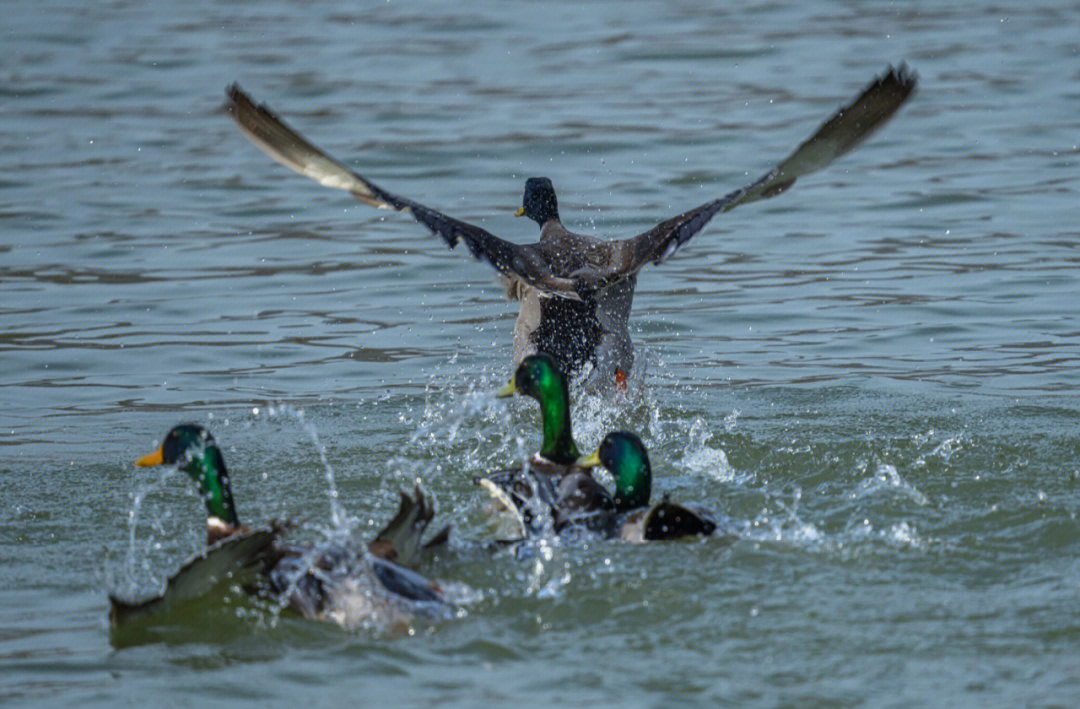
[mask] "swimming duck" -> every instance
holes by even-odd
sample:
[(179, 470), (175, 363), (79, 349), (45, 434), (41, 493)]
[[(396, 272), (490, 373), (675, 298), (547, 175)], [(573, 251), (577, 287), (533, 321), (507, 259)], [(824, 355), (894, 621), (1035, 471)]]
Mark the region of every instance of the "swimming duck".
[[(683, 505), (671, 502), (666, 495), (662, 501), (649, 506), (652, 475), (647, 450), (639, 438), (633, 433), (620, 431), (608, 433), (596, 451), (588, 456), (578, 459), (577, 465), (588, 470), (601, 464), (612, 473), (615, 481), (613, 535), (630, 542), (641, 543), (647, 541), (672, 539), (695, 535), (712, 535), (718, 528), (718, 519), (715, 514), (698, 505)], [(597, 500), (593, 504), (606, 507), (607, 500)]]
[[(515, 540), (543, 531), (543, 515), (537, 515), (534, 505), (542, 505), (540, 512), (550, 515), (552, 530), (557, 534), (573, 529), (584, 529), (633, 542), (669, 539), (692, 535), (710, 535), (717, 531), (718, 516), (699, 506), (673, 503), (667, 497), (650, 507), (652, 472), (646, 448), (637, 436), (628, 432), (612, 432), (607, 435), (596, 452), (589, 456), (573, 456), (578, 448), (572, 437), (567, 379), (556, 361), (544, 352), (524, 358), (510, 382), (497, 392), (497, 396), (506, 397), (519, 393), (536, 399), (542, 408), (543, 442), (540, 452), (529, 459), (526, 465), (496, 472), (476, 480), (515, 521)], [(602, 463), (615, 478), (615, 491), (613, 496), (589, 471)]]
[(606, 493), (587, 471), (577, 466), (576, 462), (581, 456), (572, 434), (568, 380), (558, 362), (548, 354), (542, 352), (526, 356), (517, 367), (511, 381), (497, 392), (497, 397), (509, 397), (517, 393), (534, 399), (540, 404), (542, 424), (542, 442), (539, 452), (530, 457), (526, 465), (499, 471), (476, 479), (476, 483), (482, 487), (516, 519), (520, 536), (539, 531), (540, 520), (533, 512), (534, 498), (553, 513), (552, 519), (556, 533), (571, 524), (593, 528), (604, 523), (603, 509), (614, 509), (613, 503), (605, 506), (596, 501)]
[(405, 212), (444, 240), (451, 249), (463, 241), (474, 257), (487, 262), (505, 278), (508, 296), (521, 302), (512, 340), (515, 365), (537, 350), (549, 353), (571, 374), (592, 365), (591, 382), (602, 384), (625, 378), (633, 363), (633, 349), (627, 325), (638, 273), (647, 263), (661, 264), (697, 233), (716, 215), (744, 204), (777, 195), (791, 187), (798, 178), (821, 169), (862, 142), (896, 113), (914, 91), (918, 77), (902, 64), (874, 80), (850, 103), (839, 110), (780, 164), (746, 186), (669, 219), (642, 234), (626, 239), (606, 241), (568, 231), (561, 222), (553, 183), (546, 177), (527, 178), (518, 216), (527, 216), (540, 226), (540, 242), (520, 246), (409, 199), (388, 192), (319, 150), (264, 106), (257, 105), (235, 83), (228, 88), (226, 109), (241, 129), (268, 156), (326, 186), (345, 190), (367, 205)]
[(253, 530), (241, 524), (234, 505), (228, 472), (221, 452), (209, 431), (196, 424), (182, 424), (171, 429), (157, 450), (136, 460), (138, 467), (172, 465), (188, 474), (199, 485), (207, 511), (207, 549), (187, 561), (167, 582), (164, 592), (147, 600), (132, 603), (110, 596), (110, 620), (117, 626), (129, 617), (144, 615), (201, 594), (225, 577), (250, 581), (252, 591), (286, 599), (290, 607), (309, 618), (332, 619), (345, 626), (355, 626), (371, 614), (380, 614), (395, 622), (406, 621), (410, 611), (419, 609), (418, 604), (444, 604), (442, 587), (407, 567), (420, 550), (447, 541), (448, 527), (424, 545), (422, 537), (435, 512), (417, 486), (412, 497), (402, 493), (398, 512), (368, 546), (370, 567), (385, 597), (381, 603), (366, 592), (361, 600), (356, 592), (362, 589), (352, 568), (363, 554), (343, 547), (314, 548), (282, 544), (279, 537), (292, 526), (277, 522)]

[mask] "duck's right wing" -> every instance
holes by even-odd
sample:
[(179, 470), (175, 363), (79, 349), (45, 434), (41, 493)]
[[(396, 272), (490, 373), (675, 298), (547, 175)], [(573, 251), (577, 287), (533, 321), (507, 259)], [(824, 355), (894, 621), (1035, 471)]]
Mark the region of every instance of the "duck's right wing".
[(400, 491), (399, 511), (381, 530), (369, 545), (369, 551), (373, 556), (407, 566), (412, 564), (421, 551), (448, 542), (449, 526), (445, 527), (428, 542), (423, 542), (423, 536), (435, 514), (433, 505), (429, 504), (421, 489), (417, 483), (412, 496)]
[(225, 108), (240, 128), (254, 144), (278, 162), (326, 186), (350, 192), (355, 198), (371, 206), (407, 213), (445, 241), (451, 249), (463, 241), (476, 259), (486, 261), (502, 274), (522, 281), (548, 295), (578, 300), (580, 296), (574, 290), (574, 280), (555, 276), (541, 253), (531, 245), (520, 245), (498, 238), (482, 228), (456, 219), (414, 201), (392, 194), (352, 171), (314, 146), (280, 119), (264, 105), (258, 105), (234, 83), (225, 90), (228, 98)]

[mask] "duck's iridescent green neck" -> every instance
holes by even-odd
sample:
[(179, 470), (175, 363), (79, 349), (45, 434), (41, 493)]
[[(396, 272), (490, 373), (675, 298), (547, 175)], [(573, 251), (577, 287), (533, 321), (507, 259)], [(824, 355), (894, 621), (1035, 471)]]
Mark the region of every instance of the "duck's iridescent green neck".
[(542, 456), (554, 462), (568, 464), (573, 463), (580, 455), (572, 435), (568, 389), (565, 380), (560, 380), (561, 388), (542, 389), (542, 396), (538, 397), (541, 409), (543, 425), (543, 440), (540, 452)]
[(580, 456), (579, 451), (573, 439), (571, 427), (569, 390), (567, 381), (555, 360), (546, 354), (540, 353), (524, 359), (515, 377), (518, 390), (522, 393), (536, 399), (540, 405), (543, 427), (543, 440), (540, 453), (544, 458), (560, 464), (571, 464)]
[(222, 456), (216, 445), (209, 443), (202, 455), (194, 457), (184, 469), (199, 485), (205, 501), (208, 516), (217, 518), (231, 526), (240, 526), (234, 505), (226, 467)]
[(159, 450), (160, 458), (152, 462), (175, 465), (189, 475), (199, 486), (205, 502), (208, 517), (214, 517), (231, 526), (239, 526), (229, 482), (228, 473), (223, 457), (212, 435), (204, 428), (196, 424), (182, 424), (169, 431)]
[(617, 510), (624, 511), (646, 506), (651, 496), (651, 466), (644, 445), (633, 434), (610, 434), (602, 444), (600, 456), (615, 479), (615, 501)]

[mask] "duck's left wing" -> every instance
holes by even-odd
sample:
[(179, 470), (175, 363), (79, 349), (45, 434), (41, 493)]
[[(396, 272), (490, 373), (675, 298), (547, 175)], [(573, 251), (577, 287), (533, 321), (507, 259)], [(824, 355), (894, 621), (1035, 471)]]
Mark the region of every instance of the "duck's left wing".
[(875, 80), (852, 102), (839, 110), (780, 164), (753, 182), (718, 199), (706, 203), (666, 221), (640, 235), (616, 243), (618, 250), (614, 264), (602, 277), (602, 285), (608, 285), (632, 274), (648, 263), (661, 263), (702, 229), (714, 216), (743, 204), (771, 197), (788, 189), (798, 178), (821, 169), (854, 148), (890, 119), (913, 93), (918, 77), (902, 63)]
[(130, 618), (151, 615), (206, 594), (215, 587), (226, 583), (238, 584), (272, 567), (282, 557), (276, 542), (288, 526), (273, 522), (269, 527), (239, 532), (212, 545), (186, 561), (166, 582), (165, 587), (160, 593), (138, 601), (125, 600), (110, 594), (110, 623), (115, 627), (122, 625)]
[(240, 128), (254, 144), (278, 162), (326, 186), (347, 191), (357, 199), (371, 206), (407, 213), (441, 238), (451, 249), (463, 241), (474, 257), (487, 262), (504, 275), (521, 280), (544, 293), (554, 296), (580, 300), (574, 289), (575, 280), (555, 276), (540, 253), (531, 245), (518, 245), (499, 238), (479, 227), (456, 219), (409, 199), (390, 193), (354, 172), (316, 147), (287, 125), (265, 106), (257, 104), (234, 83), (225, 90), (228, 98), (225, 108)]

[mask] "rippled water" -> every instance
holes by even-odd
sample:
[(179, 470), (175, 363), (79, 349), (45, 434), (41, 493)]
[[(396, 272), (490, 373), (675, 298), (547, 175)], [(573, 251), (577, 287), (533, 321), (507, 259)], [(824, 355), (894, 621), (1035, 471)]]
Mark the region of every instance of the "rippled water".
[[(160, 699), (421, 705), (760, 706), (1071, 706), (1080, 694), (1078, 595), (1080, 588), (1080, 260), (1078, 218), (1080, 8), (1055, 4), (764, 3), (719, 9), (710, 4), (376, 3), (366, 6), (282, 2), (240, 4), (6, 3), (0, 66), (0, 161), (0, 468), (7, 492), (0, 510), (0, 702), (83, 705)], [(532, 401), (496, 402), (489, 393), (508, 377), (513, 310), (486, 267), (446, 248), (405, 216), (373, 210), (291, 173), (252, 148), (221, 111), (224, 86), (235, 80), (322, 146), (382, 185), (522, 243), (535, 239), (535, 226), (513, 218), (525, 176), (550, 175), (568, 227), (597, 235), (629, 235), (757, 177), (888, 65), (904, 59), (921, 75), (918, 93), (892, 123), (855, 152), (779, 197), (722, 215), (674, 259), (641, 275), (632, 322), (647, 373), (627, 401), (578, 401), (574, 424), (585, 447), (616, 426), (639, 431), (651, 450), (657, 491), (710, 505), (743, 525), (743, 539), (729, 546), (709, 540), (647, 546), (552, 542), (519, 557), (492, 553), (472, 476), (535, 449), (537, 418)], [(194, 419), (210, 427), (224, 446), (242, 518), (301, 517), (315, 539), (331, 526), (333, 492), (350, 522), (374, 528), (392, 512), (396, 491), (420, 477), (455, 530), (454, 544), (423, 570), (467, 584), (478, 596), (456, 620), (416, 624), (413, 637), (340, 630), (254, 607), (131, 648), (113, 649), (106, 621), (106, 592), (152, 588), (201, 542), (199, 501), (181, 476), (132, 466), (175, 422)]]

